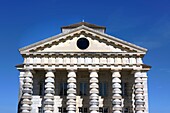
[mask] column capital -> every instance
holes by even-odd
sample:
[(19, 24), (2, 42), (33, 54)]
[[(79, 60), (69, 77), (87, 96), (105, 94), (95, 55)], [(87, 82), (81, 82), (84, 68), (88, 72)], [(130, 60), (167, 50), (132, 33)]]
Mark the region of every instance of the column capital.
[(34, 74), (36, 73), (34, 69), (32, 68), (25, 68), (23, 71), (23, 72), (27, 73), (31, 72), (29, 73)]
[(134, 73), (133, 71), (134, 77), (138, 77), (147, 78), (147, 73), (145, 72), (143, 72), (139, 70), (138, 71), (134, 71)]
[(29, 72), (33, 71), (33, 68), (25, 68), (24, 71), (26, 72), (28, 72), (31, 71)]
[(111, 68), (111, 72), (120, 72), (122, 69), (123, 68)]
[(121, 77), (120, 71), (113, 71), (112, 73), (112, 77)]
[(55, 68), (45, 68), (44, 70), (47, 72), (54, 72), (55, 70)]
[(19, 78), (24, 78), (25, 71), (24, 73), (24, 71), (20, 71)]
[(131, 72), (131, 74), (135, 74), (136, 73), (144, 71), (141, 69), (133, 69)]
[(74, 67), (70, 67), (65, 69), (69, 72), (76, 72), (77, 70), (78, 69)]
[(91, 72), (98, 72), (99, 70), (100, 69), (96, 67), (92, 67), (87, 69)]

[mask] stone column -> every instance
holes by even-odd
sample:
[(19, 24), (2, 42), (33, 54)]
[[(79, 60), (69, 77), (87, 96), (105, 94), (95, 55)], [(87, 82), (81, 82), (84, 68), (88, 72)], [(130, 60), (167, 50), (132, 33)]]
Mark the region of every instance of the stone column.
[(25, 75), (24, 73), (23, 87), (23, 91), (21, 99), (22, 99), (21, 102), (21, 107), (20, 111), (21, 109), (20, 113), (31, 113), (31, 107), (32, 101), (31, 103), (32, 96), (33, 90), (32, 92), (33, 84), (32, 86), (33, 81), (33, 79), (32, 81), (33, 76), (30, 70), (26, 70)]
[(144, 113), (148, 113), (149, 112), (148, 101), (148, 83), (147, 85), (148, 79), (147, 72), (142, 72), (143, 77), (142, 80), (143, 78), (144, 90), (144, 95), (145, 107), (144, 105), (145, 109)]
[(99, 89), (98, 81), (99, 83), (98, 79), (98, 75), (97, 70), (89, 70), (91, 71), (90, 74), (90, 104), (89, 102), (90, 106), (90, 109), (89, 107), (90, 113), (98, 113), (99, 111), (99, 92), (98, 87)]
[(112, 97), (112, 101), (113, 109), (112, 107), (113, 112), (111, 113), (122, 113), (122, 99), (121, 92), (122, 94), (121, 87), (121, 76), (119, 71), (116, 70), (112, 72), (112, 86), (113, 90), (112, 91), (113, 95)]
[(54, 88), (54, 80), (55, 74), (54, 76), (53, 70), (47, 70), (47, 72), (45, 76), (45, 89), (44, 104), (44, 113), (53, 113), (54, 109), (54, 95), (55, 91), (54, 90), (55, 86)]
[(19, 81), (20, 81), (19, 94), (19, 102), (22, 96), (23, 90), (24, 78), (25, 73), (22, 69), (20, 72)]
[(141, 72), (137, 71), (139, 72), (135, 72), (135, 76), (134, 74), (135, 80), (135, 113), (144, 113), (145, 108), (144, 107), (145, 102), (144, 101), (144, 88), (143, 90), (144, 86), (142, 78), (143, 74), (142, 76)]
[(67, 89), (67, 104), (66, 102), (67, 106), (67, 113), (76, 113), (76, 75), (75, 70), (71, 69), (68, 70), (68, 73), (67, 78), (68, 76), (67, 84), (68, 82)]

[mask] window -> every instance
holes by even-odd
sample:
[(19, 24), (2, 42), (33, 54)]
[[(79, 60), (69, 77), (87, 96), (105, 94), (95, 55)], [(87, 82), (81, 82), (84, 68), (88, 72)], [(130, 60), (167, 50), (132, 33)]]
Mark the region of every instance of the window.
[(129, 113), (129, 109), (127, 108), (123, 108), (123, 113)]
[(43, 81), (41, 82), (40, 83), (39, 90), (39, 94), (40, 96), (44, 96), (44, 86), (45, 86)]
[(80, 96), (84, 96), (87, 95), (87, 83), (80, 83)]
[(127, 96), (127, 83), (122, 82), (121, 86), (122, 84), (122, 94), (123, 98), (125, 96)]
[(102, 108), (101, 106), (99, 109), (99, 113), (108, 113), (108, 108), (104, 107)]
[(60, 83), (60, 94), (59, 92), (60, 96), (66, 96), (67, 94), (67, 83)]
[(84, 50), (84, 49), (88, 48), (89, 44), (89, 41), (85, 38), (81, 38), (79, 39), (78, 39), (77, 43), (77, 47), (80, 49)]
[(65, 107), (59, 107), (59, 113), (67, 113), (67, 111)]
[(99, 83), (99, 95), (102, 96), (107, 96), (107, 83)]
[(79, 109), (79, 113), (87, 113), (88, 109), (83, 107), (80, 107)]

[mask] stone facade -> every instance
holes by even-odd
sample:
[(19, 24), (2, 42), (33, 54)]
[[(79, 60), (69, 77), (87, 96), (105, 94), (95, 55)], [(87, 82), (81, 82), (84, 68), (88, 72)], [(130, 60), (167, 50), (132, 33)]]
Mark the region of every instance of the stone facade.
[(62, 33), (25, 47), (20, 49), (20, 52), (24, 59), (24, 63), (16, 66), (20, 73), (20, 89), (19, 96), (18, 113), (148, 113), (148, 103), (147, 80), (147, 72), (151, 67), (143, 63), (143, 58), (147, 51), (146, 49), (109, 35), (105, 33), (106, 27), (91, 24), (84, 22), (62, 27)]

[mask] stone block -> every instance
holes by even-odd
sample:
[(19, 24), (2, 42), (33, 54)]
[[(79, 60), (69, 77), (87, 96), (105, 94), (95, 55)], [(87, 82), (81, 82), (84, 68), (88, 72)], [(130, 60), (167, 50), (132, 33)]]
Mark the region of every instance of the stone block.
[(122, 101), (120, 99), (116, 99), (112, 101), (112, 104), (115, 105), (121, 105)]
[(45, 82), (49, 82), (54, 83), (54, 78), (49, 77), (45, 79)]
[(67, 88), (76, 88), (76, 84), (74, 83), (69, 83), (67, 86)]
[(29, 83), (33, 83), (33, 82), (32, 78), (27, 77), (23, 80), (25, 84), (26, 83), (28, 82)]
[(96, 105), (91, 105), (89, 109), (89, 110), (94, 111), (98, 111), (99, 109), (100, 108)]
[(46, 95), (47, 93), (50, 94), (54, 94), (56, 92), (52, 89), (46, 89), (45, 91)]
[(140, 98), (143, 99), (144, 99), (144, 95), (139, 93), (140, 94), (136, 94), (135, 97), (135, 99), (139, 98), (140, 100)]
[(91, 72), (90, 75), (90, 77), (97, 78), (98, 76), (97, 72), (93, 71), (95, 72)]
[(113, 72), (112, 76), (113, 78), (116, 77), (121, 77), (120, 72)]
[(90, 88), (99, 88), (99, 85), (96, 83), (92, 83), (91, 85), (90, 83)]
[(143, 94), (144, 92), (144, 90), (142, 89), (136, 89), (135, 92), (135, 94)]
[(90, 89), (90, 93), (93, 93), (98, 94), (99, 92), (99, 90), (95, 88), (91, 88), (93, 89)]
[(54, 84), (52, 83), (47, 83), (45, 86), (45, 88), (54, 88)]
[(32, 89), (26, 88), (28, 89), (24, 88), (23, 90), (23, 94), (24, 93), (32, 94), (33, 93)]
[(122, 92), (121, 89), (115, 88), (117, 89), (113, 89), (112, 92), (114, 94), (118, 93), (119, 94), (123, 93)]
[(67, 94), (73, 93), (71, 94), (76, 94), (76, 89), (70, 88), (67, 90)]
[(122, 96), (119, 94), (113, 94), (112, 99), (122, 99)]
[(91, 78), (90, 81), (90, 83), (98, 83), (99, 82), (97, 78)]
[(114, 105), (112, 109), (114, 111), (121, 111), (122, 109), (121, 105)]
[(74, 78), (70, 78), (66, 81), (69, 83), (76, 83), (76, 79)]
[(54, 105), (54, 101), (52, 100), (45, 100), (44, 103), (44, 105)]
[(121, 85), (118, 83), (113, 83), (112, 86), (112, 88), (121, 88)]

